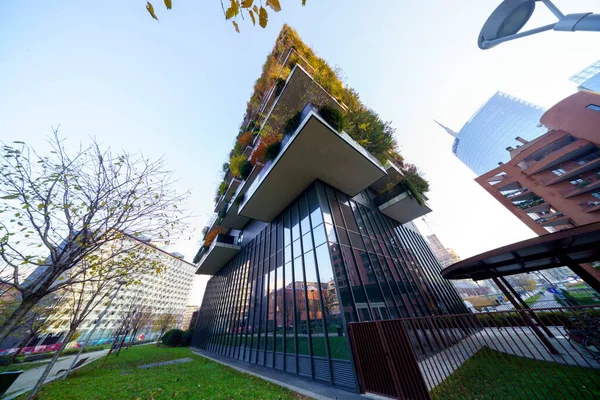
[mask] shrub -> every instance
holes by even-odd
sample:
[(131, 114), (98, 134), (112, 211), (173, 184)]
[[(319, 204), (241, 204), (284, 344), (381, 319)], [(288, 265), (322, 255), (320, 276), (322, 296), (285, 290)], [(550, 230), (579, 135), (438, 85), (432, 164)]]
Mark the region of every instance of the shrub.
[(240, 167), (240, 177), (244, 180), (246, 180), (252, 171), (253, 167), (252, 163), (248, 160), (245, 160)]
[(245, 193), (243, 193), (237, 197), (235, 201), (237, 205), (241, 204), (245, 199)]
[(301, 113), (300, 111), (295, 114), (295, 115), (288, 119), (284, 125), (284, 133), (286, 134), (293, 133), (298, 127), (301, 121)]
[(268, 160), (274, 160), (277, 156), (279, 153), (281, 149), (281, 143), (279, 142), (275, 142), (267, 147), (265, 153), (265, 159)]
[(219, 195), (223, 195), (226, 191), (229, 185), (230, 184), (226, 181), (224, 181), (219, 185), (218, 190)]
[(238, 141), (238, 142), (242, 148), (242, 151), (250, 144), (252, 143), (254, 137), (254, 133), (251, 131), (246, 131), (239, 136)]
[(212, 243), (218, 234), (226, 233), (225, 232), (225, 228), (221, 227), (222, 226), (217, 225), (207, 233), (207, 234), (204, 238), (204, 247), (209, 247)]
[(319, 113), (322, 118), (331, 126), (337, 131), (340, 132), (344, 129), (344, 120), (343, 116), (340, 111), (334, 108), (328, 106), (324, 106), (319, 109)]
[(276, 81), (275, 86), (275, 95), (276, 97), (279, 96), (285, 85), (286, 81), (286, 80), (282, 78), (278, 78)]
[(230, 166), (231, 172), (235, 177), (240, 178), (241, 176), (241, 167), (247, 159), (244, 155), (239, 155), (232, 157), (230, 160)]
[(185, 331), (184, 330), (182, 337), (180, 346), (181, 345), (182, 347), (186, 347), (190, 346), (193, 335), (193, 329), (191, 328)]
[(181, 329), (171, 329), (164, 334), (162, 338), (162, 344), (163, 344), (170, 347), (174, 347), (181, 346), (182, 341), (184, 333)]

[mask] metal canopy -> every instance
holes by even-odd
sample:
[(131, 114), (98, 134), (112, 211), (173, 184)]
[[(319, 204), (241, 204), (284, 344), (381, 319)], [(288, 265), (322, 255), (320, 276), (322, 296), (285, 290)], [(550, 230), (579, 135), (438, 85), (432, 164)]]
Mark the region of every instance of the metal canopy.
[(442, 276), (447, 279), (471, 279), (478, 280), (530, 272), (553, 268), (573, 263), (578, 264), (600, 260), (600, 222), (589, 224), (523, 241), (489, 251), (454, 264), (441, 271)]

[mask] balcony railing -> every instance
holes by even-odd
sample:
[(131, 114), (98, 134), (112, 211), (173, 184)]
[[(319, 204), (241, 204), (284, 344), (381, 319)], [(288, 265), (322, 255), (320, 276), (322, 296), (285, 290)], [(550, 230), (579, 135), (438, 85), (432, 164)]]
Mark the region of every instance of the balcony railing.
[(559, 191), (560, 194), (564, 197), (569, 197), (592, 190), (597, 187), (600, 183), (600, 172), (599, 172), (586, 178), (584, 182), (578, 183), (580, 184), (570, 186)]
[(543, 217), (536, 220), (537, 224), (543, 225), (547, 223), (553, 222), (558, 220), (567, 218), (563, 212), (556, 212), (547, 217)]
[(515, 205), (523, 210), (526, 210), (533, 207), (537, 205), (544, 204), (545, 200), (542, 198), (538, 196), (536, 196), (536, 197), (530, 200), (524, 201), (520, 203), (519, 203)]
[(591, 212), (600, 210), (600, 201), (588, 201), (580, 203), (580, 207), (585, 211), (587, 212)]

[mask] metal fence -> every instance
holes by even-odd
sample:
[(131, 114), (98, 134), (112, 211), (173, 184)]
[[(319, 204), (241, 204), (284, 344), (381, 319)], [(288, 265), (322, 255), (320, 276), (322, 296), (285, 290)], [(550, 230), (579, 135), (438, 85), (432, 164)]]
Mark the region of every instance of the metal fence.
[(394, 320), (350, 324), (349, 334), (362, 390), (394, 398), (473, 399), (546, 399), (550, 398), (595, 399), (600, 398), (600, 306), (583, 306), (525, 310), (516, 310), (470, 314), (409, 318)]

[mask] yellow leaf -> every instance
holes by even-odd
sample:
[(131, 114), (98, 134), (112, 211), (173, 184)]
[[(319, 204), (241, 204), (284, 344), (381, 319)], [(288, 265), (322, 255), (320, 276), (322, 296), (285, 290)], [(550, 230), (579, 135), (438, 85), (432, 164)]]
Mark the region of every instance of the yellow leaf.
[(306, 0), (302, 0), (302, 6), (305, 6), (306, 4)]
[(253, 0), (242, 0), (241, 5), (242, 8), (250, 8), (252, 6), (253, 2)]
[(279, 0), (267, 0), (266, 4), (270, 7), (276, 12), (278, 12), (281, 10), (281, 6), (280, 5)]
[(260, 8), (259, 15), (259, 25), (263, 28), (265, 28), (267, 24), (268, 20), (268, 14), (265, 8), (261, 6)]
[(252, 10), (248, 10), (250, 17), (252, 21), (253, 25), (255, 25), (255, 24), (256, 20), (255, 22), (254, 12)]
[(255, 5), (253, 7), (254, 12), (258, 15), (259, 13), (258, 7)]
[(239, 4), (237, 0), (230, 0), (231, 2), (231, 4), (229, 8), (227, 9), (226, 14), (226, 19), (228, 19), (232, 18), (237, 15), (238, 15), (239, 11)]
[(146, 8), (152, 17), (153, 18), (158, 21), (158, 19), (156, 15), (155, 14), (153, 6), (150, 2), (147, 2)]
[(167, 9), (172, 9), (172, 0), (164, 0), (164, 3)]
[(237, 21), (232, 21), (233, 24), (237, 33), (240, 33), (239, 27), (237, 23), (235, 22)]

